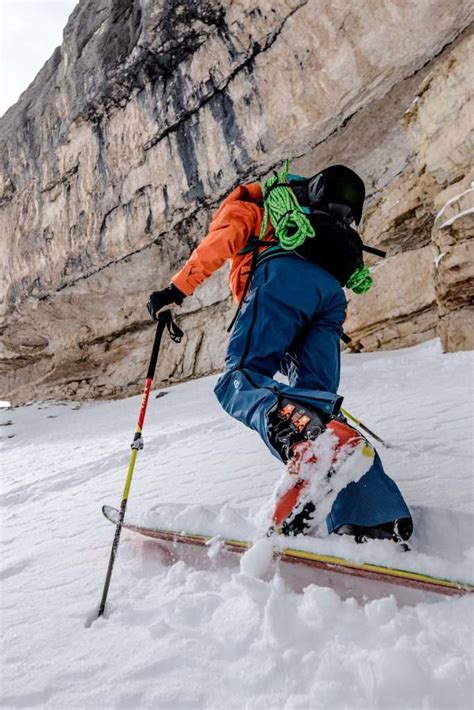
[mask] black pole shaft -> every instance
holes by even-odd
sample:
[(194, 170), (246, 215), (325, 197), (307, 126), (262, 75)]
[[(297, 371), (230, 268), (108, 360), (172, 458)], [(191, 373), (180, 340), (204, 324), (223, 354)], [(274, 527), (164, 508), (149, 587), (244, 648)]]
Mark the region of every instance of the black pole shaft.
[(127, 499), (123, 499), (120, 508), (119, 519), (116, 526), (115, 533), (110, 554), (104, 586), (101, 600), (98, 612), (98, 617), (102, 616), (105, 610), (113, 569), (118, 548), (127, 504)]

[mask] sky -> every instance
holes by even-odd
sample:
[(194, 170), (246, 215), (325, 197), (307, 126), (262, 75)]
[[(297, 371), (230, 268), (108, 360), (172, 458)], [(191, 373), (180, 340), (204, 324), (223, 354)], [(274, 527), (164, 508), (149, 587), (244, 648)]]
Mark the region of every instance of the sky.
[(4, 114), (9, 107), (14, 104), (58, 46), (62, 43), (62, 32), (72, 11), (78, 0), (0, 0), (0, 116)]

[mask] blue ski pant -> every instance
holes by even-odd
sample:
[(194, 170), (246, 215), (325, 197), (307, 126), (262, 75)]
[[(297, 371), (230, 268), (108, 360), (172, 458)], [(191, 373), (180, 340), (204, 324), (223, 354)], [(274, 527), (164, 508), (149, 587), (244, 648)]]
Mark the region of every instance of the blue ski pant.
[[(295, 254), (273, 257), (258, 266), (253, 276), (251, 289), (237, 318), (228, 346), (224, 372), (218, 380), (214, 392), (227, 413), (258, 433), (272, 454), (280, 458), (269, 442), (267, 430), (267, 414), (281, 396), (333, 415), (339, 411), (342, 399), (337, 393), (340, 376), (340, 339), (347, 306), (344, 292), (337, 280), (328, 272)], [(384, 472), (380, 457), (376, 454), (373, 466), (357, 483), (351, 483), (340, 492), (327, 519), (328, 533), (334, 532), (342, 525), (375, 526), (411, 515), (397, 486)], [(284, 384), (273, 379), (277, 371), (287, 376), (289, 384)]]

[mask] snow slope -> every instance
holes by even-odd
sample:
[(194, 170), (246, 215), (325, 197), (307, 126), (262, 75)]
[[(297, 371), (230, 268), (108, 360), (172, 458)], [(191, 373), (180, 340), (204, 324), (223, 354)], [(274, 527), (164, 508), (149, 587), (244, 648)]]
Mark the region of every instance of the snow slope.
[[(119, 504), (140, 398), (136, 397), (119, 402), (83, 404), (36, 404), (0, 413), (2, 455), (0, 597), (2, 644), (0, 706), (7, 708), (257, 708), (295, 710), (322, 708), (471, 708), (473, 700), (472, 663), (474, 599), (447, 598), (403, 607), (391, 596), (364, 603), (340, 598), (333, 590), (312, 585), (297, 595), (277, 577), (267, 582), (253, 576), (254, 565), (244, 563), (243, 568), (194, 569), (181, 562), (171, 567), (164, 565), (156, 544), (129, 533), (123, 535), (110, 592), (109, 617), (85, 628), (86, 619), (99, 603), (114, 528), (99, 514), (102, 503)], [(442, 354), (436, 341), (413, 348), (389, 353), (344, 356), (341, 391), (346, 397), (344, 406), (397, 447), (380, 451), (388, 472), (397, 480), (417, 520), (413, 555), (438, 556), (438, 570), (456, 569), (465, 580), (473, 579), (472, 353)], [(130, 517), (156, 516), (157, 505), (178, 503), (202, 514), (203, 505), (251, 513), (257, 532), (281, 469), (255, 436), (222, 412), (212, 394), (214, 376), (171, 388), (165, 397), (151, 398), (144, 430), (145, 450), (139, 454), (129, 505)], [(374, 553), (387, 559), (395, 553), (388, 542)], [(317, 544), (352, 546), (347, 540), (327, 538)]]

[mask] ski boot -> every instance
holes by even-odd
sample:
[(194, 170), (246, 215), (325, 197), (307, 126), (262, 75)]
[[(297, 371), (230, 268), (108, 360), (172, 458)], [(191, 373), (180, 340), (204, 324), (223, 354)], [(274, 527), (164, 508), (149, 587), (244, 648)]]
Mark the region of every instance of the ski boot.
[(284, 463), (288, 463), (294, 455), (294, 448), (297, 443), (304, 440), (313, 441), (325, 430), (329, 417), (323, 419), (323, 415), (315, 410), (311, 410), (304, 406), (293, 403), (286, 399), (281, 399), (268, 414), (268, 433), (270, 442), (280, 456)]
[[(307, 534), (327, 516), (338, 493), (352, 480), (357, 480), (369, 470), (373, 462), (374, 450), (363, 436), (342, 417), (323, 418), (323, 414), (285, 399), (273, 408), (268, 417), (269, 440), (286, 464), (288, 474), (277, 490), (271, 530), (286, 535)], [(362, 455), (362, 467), (360, 459), (352, 474), (347, 462), (357, 451)], [(338, 471), (344, 473), (337, 486), (333, 478)]]
[(413, 522), (410, 516), (374, 526), (370, 527), (359, 526), (350, 524), (345, 524), (339, 527), (335, 532), (340, 535), (349, 535), (353, 537), (356, 543), (364, 543), (371, 539), (375, 539), (390, 540), (394, 542), (404, 551), (409, 551), (410, 547), (406, 541), (411, 537), (413, 530)]

